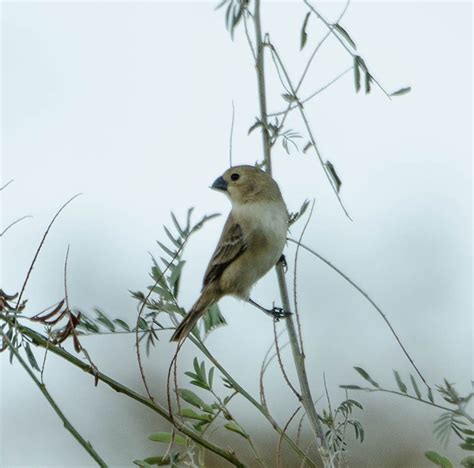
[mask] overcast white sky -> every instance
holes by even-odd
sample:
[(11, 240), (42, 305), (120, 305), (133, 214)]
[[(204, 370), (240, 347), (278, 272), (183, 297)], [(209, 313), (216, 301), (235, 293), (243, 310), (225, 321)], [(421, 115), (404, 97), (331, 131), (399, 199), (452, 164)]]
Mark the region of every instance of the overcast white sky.
[[(2, 288), (11, 294), (19, 289), (43, 231), (57, 208), (76, 192), (84, 193), (65, 211), (52, 230), (26, 292), (31, 315), (63, 297), (63, 259), (69, 244), (69, 297), (74, 306), (89, 312), (95, 306), (132, 323), (137, 309), (128, 292), (148, 286), (149, 252), (159, 253), (155, 240), (163, 238), (162, 224), (169, 223), (170, 209), (180, 217), (193, 205), (197, 217), (210, 212), (228, 212), (228, 201), (207, 187), (227, 167), (231, 104), (235, 101), (234, 163), (253, 163), (262, 157), (260, 135), (246, 133), (258, 112), (255, 75), (248, 47), (240, 28), (232, 42), (224, 26), (223, 11), (214, 12), (214, 3), (149, 2), (83, 3), (4, 2), (2, 6), (2, 181), (15, 180), (2, 194), (2, 225), (28, 213), (34, 217), (17, 225), (2, 240)], [(368, 291), (383, 308), (429, 381), (438, 384), (444, 376), (466, 391), (472, 370), (471, 242), (472, 8), (469, 3), (440, 2), (354, 3), (340, 24), (349, 30), (373, 74), (389, 92), (410, 84), (412, 93), (389, 101), (377, 88), (368, 96), (355, 94), (351, 72), (305, 106), (324, 158), (333, 162), (342, 180), (342, 197), (355, 222), (349, 222), (338, 207), (313, 153), (274, 151), (274, 173), (291, 212), (297, 210), (305, 198), (316, 199), (315, 211), (304, 241), (332, 261)], [(325, 266), (301, 252), (299, 267), (299, 298), (310, 377), (315, 397), (321, 396), (323, 370), (335, 402), (343, 396), (337, 385), (360, 382), (352, 367), (362, 366), (388, 386), (394, 386), (391, 369), (412, 372), (383, 322), (361, 297)], [(162, 424), (151, 415), (100, 385), (95, 390), (91, 379), (51, 357), (46, 372), (47, 384), (71, 419), (112, 466), (130, 466), (131, 460), (153, 454), (157, 446), (145, 438)], [(11, 367), (1, 355), (1, 466), (89, 466), (90, 459), (68, 434), (19, 366)], [(360, 418), (365, 425), (367, 442), (350, 444), (353, 466), (428, 466), (422, 452), (439, 447), (431, 435), (435, 412), (401, 400), (366, 394), (356, 396), (366, 409)], [(229, 326), (213, 333), (207, 342), (243, 385), (257, 394), (259, 364), (272, 338), (271, 320), (231, 298), (220, 301)], [(295, 81), (324, 26), (312, 20), (307, 49), (299, 53), (299, 31), (306, 11), (300, 3), (264, 4), (263, 21)], [(84, 338), (100, 369), (141, 391), (131, 337)], [(199, 293), (201, 277), (225, 219), (211, 221), (188, 245), (181, 300), (187, 308)], [(331, 38), (312, 67), (301, 93), (305, 97), (351, 65), (351, 57)], [(295, 407), (277, 368), (269, 372), (268, 388), (270, 405), (283, 424)], [(158, 391), (173, 348), (163, 340), (146, 364), (153, 387)], [(236, 404), (244, 423), (262, 445), (273, 439), (273, 433), (248, 407)], [(254, 297), (264, 304), (280, 303), (273, 271), (255, 287)], [(269, 107), (272, 112), (284, 108), (277, 79), (269, 77)], [(341, 3), (321, 3), (321, 10), (331, 19), (337, 18)], [(295, 113), (287, 127), (304, 131)], [(180, 364), (186, 370), (194, 350), (187, 351)], [(292, 273), (294, 250), (290, 245), (286, 251)], [(444, 452), (460, 457), (454, 444)], [(302, 222), (292, 230), (298, 236)]]

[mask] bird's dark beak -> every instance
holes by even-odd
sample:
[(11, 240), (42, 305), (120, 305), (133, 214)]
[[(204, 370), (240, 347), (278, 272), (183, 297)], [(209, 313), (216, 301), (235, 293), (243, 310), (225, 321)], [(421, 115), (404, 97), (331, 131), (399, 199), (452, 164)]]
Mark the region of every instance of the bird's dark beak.
[(228, 184), (222, 176), (219, 176), (214, 182), (211, 187), (213, 189), (226, 192), (227, 190)]

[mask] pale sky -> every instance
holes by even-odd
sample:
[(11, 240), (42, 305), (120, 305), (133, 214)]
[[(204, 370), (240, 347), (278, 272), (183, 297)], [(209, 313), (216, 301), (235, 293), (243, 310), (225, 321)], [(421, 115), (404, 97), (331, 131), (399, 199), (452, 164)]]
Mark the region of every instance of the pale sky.
[[(233, 144), (233, 163), (253, 163), (262, 158), (259, 132), (246, 135), (258, 112), (255, 72), (242, 27), (232, 42), (224, 26), (224, 11), (214, 11), (214, 3), (148, 2), (2, 3), (2, 183), (16, 179), (2, 194), (2, 225), (27, 214), (34, 216), (15, 226), (2, 240), (2, 289), (11, 294), (19, 289), (43, 231), (59, 206), (77, 192), (84, 193), (59, 217), (42, 251), (25, 294), (32, 315), (63, 296), (63, 262), (69, 244), (69, 297), (74, 307), (89, 311), (96, 307), (133, 324), (137, 307), (128, 292), (149, 286), (150, 253), (160, 254), (156, 241), (166, 239), (161, 226), (170, 223), (170, 210), (182, 219), (190, 205), (195, 207), (195, 220), (207, 213), (228, 213), (229, 201), (207, 188), (228, 166), (232, 100), (236, 111)], [(371, 72), (389, 92), (411, 85), (412, 93), (389, 100), (375, 87), (370, 95), (356, 94), (350, 72), (304, 107), (323, 155), (334, 164), (343, 182), (341, 196), (354, 221), (346, 220), (331, 192), (314, 153), (286, 153), (279, 144), (274, 152), (274, 173), (290, 211), (296, 211), (305, 199), (316, 199), (316, 207), (303, 241), (341, 268), (379, 303), (429, 381), (436, 385), (445, 377), (467, 393), (472, 373), (471, 231), (472, 27), (470, 3), (445, 2), (355, 3), (341, 22), (354, 39)], [(308, 370), (315, 398), (321, 397), (324, 371), (334, 402), (344, 397), (338, 385), (362, 383), (352, 366), (362, 366), (387, 387), (395, 388), (392, 368), (407, 376), (412, 371), (380, 317), (351, 287), (320, 262), (301, 252), (298, 267), (298, 302), (302, 318)], [(127, 400), (53, 357), (46, 369), (46, 383), (69, 417), (112, 466), (131, 466), (131, 460), (154, 454), (158, 446), (146, 437), (163, 426), (161, 421)], [(0, 466), (92, 466), (90, 458), (66, 431), (22, 369), (1, 356)], [(444, 451), (431, 435), (433, 421), (439, 413), (401, 399), (353, 393), (366, 407), (360, 418), (366, 430), (365, 444), (351, 441), (349, 461), (360, 467), (430, 466), (422, 453), (433, 448), (460, 459), (455, 443)], [(219, 303), (230, 325), (211, 334), (207, 342), (238, 381), (257, 396), (259, 366), (273, 335), (271, 319), (229, 297)], [(306, 49), (299, 53), (299, 34), (306, 10), (301, 3), (263, 3), (263, 23), (296, 82), (324, 26), (312, 19)], [(88, 348), (103, 371), (141, 391), (132, 337), (86, 337)], [(201, 278), (225, 220), (225, 215), (211, 222), (191, 240), (187, 250), (180, 302), (189, 308), (199, 292)], [(351, 57), (331, 38), (313, 65), (300, 94), (304, 98), (351, 65)], [(296, 407), (276, 365), (268, 372), (268, 399), (276, 418), (284, 424)], [(174, 348), (163, 338), (145, 365), (155, 392), (164, 401), (162, 380)], [(236, 400), (234, 409), (261, 446), (276, 440), (274, 432), (246, 405)], [(262, 304), (280, 303), (274, 272), (270, 272), (255, 288), (253, 295)], [(283, 110), (282, 90), (268, 61), (270, 112)], [(319, 7), (333, 21), (343, 5), (332, 2)], [(293, 284), (294, 248), (290, 244), (285, 251), (290, 264), (288, 283)], [(188, 370), (195, 350), (188, 348), (180, 361), (182, 371)], [(305, 131), (296, 112), (288, 121), (288, 128)], [(304, 224), (300, 221), (291, 232), (297, 238)]]

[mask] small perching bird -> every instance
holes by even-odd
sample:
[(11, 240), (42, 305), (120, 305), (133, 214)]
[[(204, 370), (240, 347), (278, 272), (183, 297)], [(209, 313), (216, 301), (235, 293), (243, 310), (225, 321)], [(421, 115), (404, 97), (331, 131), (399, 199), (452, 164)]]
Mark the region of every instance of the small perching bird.
[(247, 301), (276, 318), (285, 317), (288, 313), (279, 308), (265, 309), (250, 299), (250, 291), (255, 282), (267, 273), (281, 258), (286, 239), (289, 218), (287, 209), (277, 183), (265, 172), (253, 166), (243, 165), (229, 168), (222, 176), (216, 179), (211, 188), (225, 193), (230, 199), (232, 207), (215, 251), (205, 273), (201, 295), (172, 335), (171, 341), (183, 341), (194, 327), (200, 317), (204, 315), (209, 307), (228, 294)]

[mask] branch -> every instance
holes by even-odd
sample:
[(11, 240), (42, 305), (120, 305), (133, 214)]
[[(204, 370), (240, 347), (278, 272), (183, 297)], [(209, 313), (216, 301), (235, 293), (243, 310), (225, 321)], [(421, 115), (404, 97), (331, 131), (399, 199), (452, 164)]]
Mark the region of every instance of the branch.
[(310, 248), (303, 244), (291, 238), (287, 238), (287, 240), (299, 246), (322, 261), (330, 267), (346, 280), (350, 284), (361, 294), (365, 297), (368, 302), (375, 308), (385, 322), (396, 339), (399, 345), (416, 372), (428, 389), (430, 388), (425, 379), (417, 367), (406, 349), (386, 316), (380, 308), (366, 292), (361, 288), (345, 274), (326, 259)]
[(0, 233), (0, 237), (4, 237), (2, 236), (12, 227), (23, 220), (28, 218), (32, 218), (32, 216), (30, 215), (26, 215), (16, 220), (11, 223)]
[[(165, 408), (160, 405), (141, 395), (101, 372), (94, 373), (94, 369), (89, 365), (62, 348), (52, 344), (45, 337), (33, 330), (25, 326), (17, 325), (20, 332), (31, 339), (34, 344), (43, 348), (48, 347), (50, 353), (52, 353), (64, 359), (87, 373), (92, 375), (119, 393), (121, 393), (151, 409), (169, 422), (174, 423)], [(231, 450), (225, 450), (217, 446), (175, 419), (174, 424), (180, 432), (217, 455), (227, 460), (233, 465), (237, 467), (246, 467), (236, 456)], [(11, 325), (13, 325), (11, 321), (4, 315), (0, 315), (0, 319), (4, 320)]]
[[(67, 418), (56, 403), (44, 384), (38, 379), (34, 373), (23, 359), (17, 349), (13, 345), (1, 328), (0, 332), (2, 335), (2, 340), (7, 343), (8, 346), (25, 370), (41, 391), (46, 399), (63, 423), (64, 426), (78, 442), (89, 454), (97, 463), (101, 467), (106, 467), (108, 466), (95, 450), (90, 442), (85, 440), (81, 435), (74, 427)], [(50, 346), (46, 343), (46, 349)]]
[[(318, 452), (324, 462), (327, 458), (327, 446), (325, 436), (314, 405), (306, 373), (304, 360), (304, 356), (301, 352), (298, 342), (298, 338), (292, 316), (290, 314), (285, 320), (294, 361), (301, 390), (301, 402), (308, 416), (311, 428), (317, 441)], [(263, 43), (262, 38), (260, 12), (260, 0), (255, 0), (254, 20), (257, 49), (257, 61), (256, 65), (257, 71), (258, 89), (260, 108), (260, 119), (262, 123), (262, 130), (263, 148), (266, 165), (266, 171), (272, 176), (271, 153), (271, 144), (267, 128), (266, 91), (264, 69)], [(290, 312), (290, 306), (286, 282), (284, 274), (283, 265), (279, 263), (276, 268), (283, 309)]]
[(60, 214), (71, 202), (82, 194), (78, 193), (71, 198), (65, 203), (61, 206), (52, 219), (45, 232), (35, 253), (34, 257), (28, 271), (20, 292), (16, 307), (17, 311), (20, 305), (22, 297), (27, 284), (35, 263), (47, 236), (52, 226), (57, 218)]

